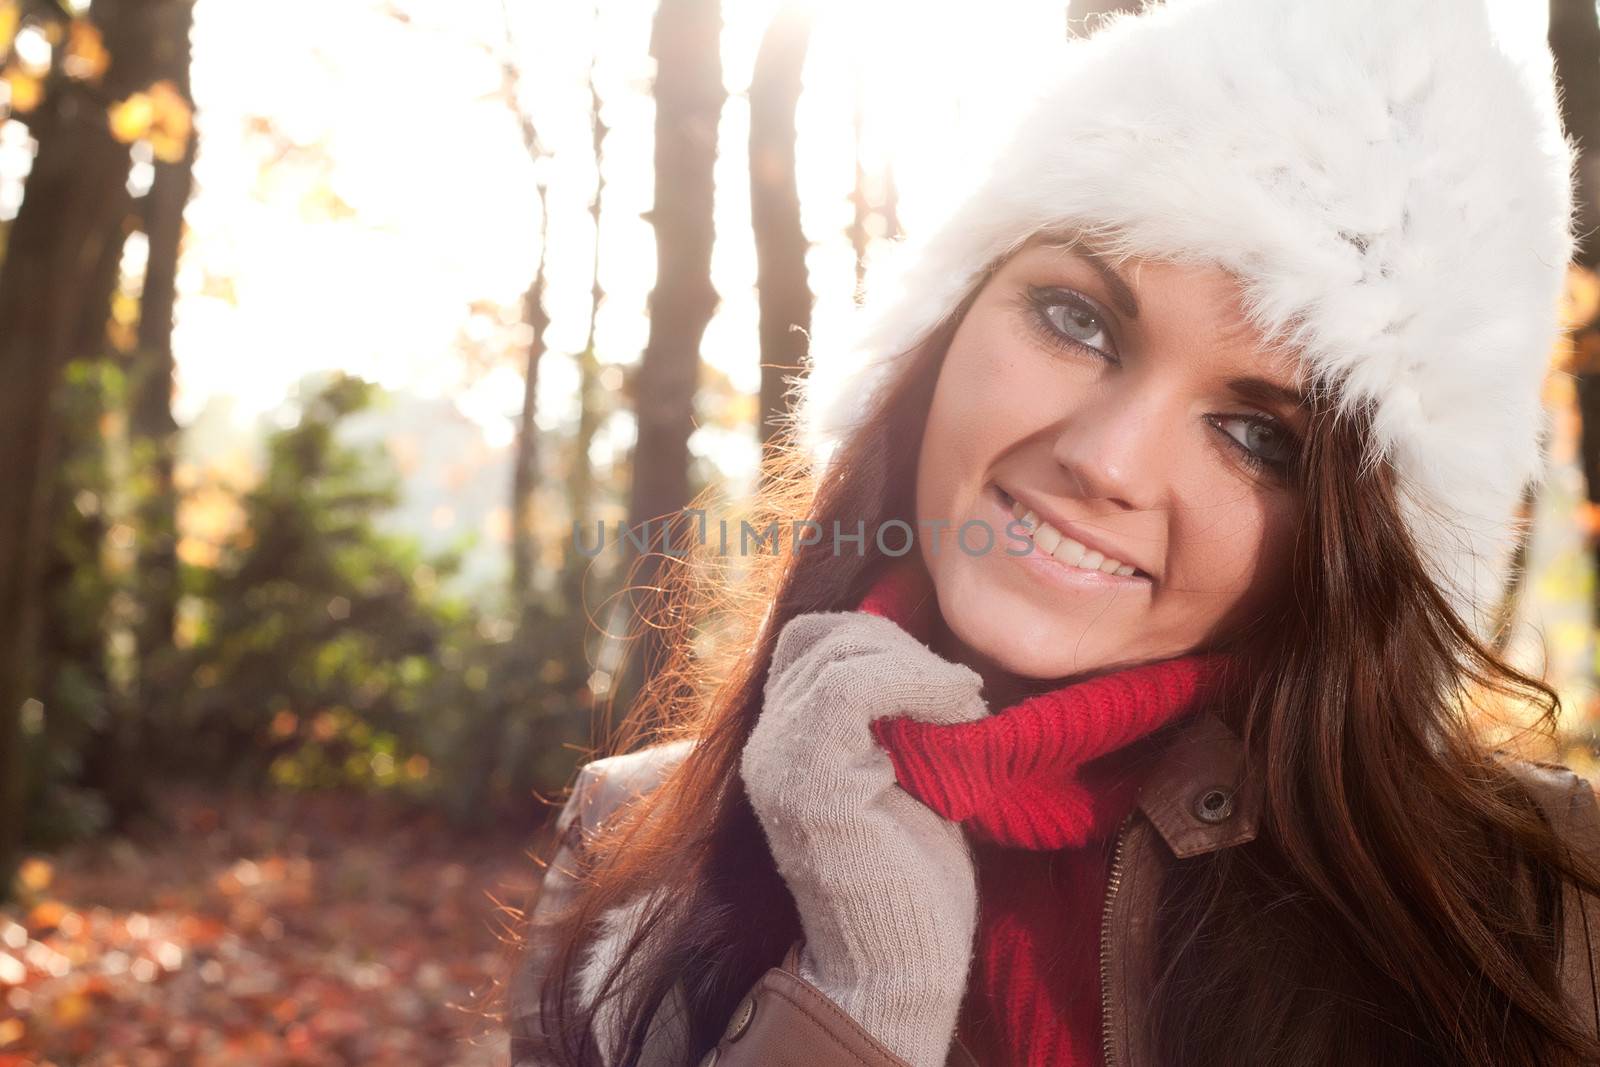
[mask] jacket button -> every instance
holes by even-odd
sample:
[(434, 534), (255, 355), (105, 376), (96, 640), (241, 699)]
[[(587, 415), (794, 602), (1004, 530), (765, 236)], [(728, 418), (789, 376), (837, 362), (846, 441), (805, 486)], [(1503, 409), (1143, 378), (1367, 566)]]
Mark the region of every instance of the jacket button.
[(756, 1004), (756, 997), (752, 994), (744, 999), (736, 1009), (725, 1035), (725, 1041), (729, 1043), (735, 1042), (741, 1038), (748, 1030), (754, 1015)]
[(1233, 796), (1230, 791), (1220, 788), (1212, 788), (1201, 794), (1195, 801), (1194, 814), (1203, 822), (1215, 824), (1223, 821), (1231, 816), (1233, 808)]

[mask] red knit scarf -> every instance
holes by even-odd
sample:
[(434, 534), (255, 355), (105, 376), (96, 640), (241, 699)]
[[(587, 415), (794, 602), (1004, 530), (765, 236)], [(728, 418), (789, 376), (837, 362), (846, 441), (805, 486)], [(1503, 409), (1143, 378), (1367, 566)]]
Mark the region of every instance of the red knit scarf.
[[(976, 953), (957, 1034), (985, 1067), (1028, 1064), (1097, 1067), (1102, 1063), (1100, 1035), (1099, 944), (1102, 905), (1114, 832), (1134, 804), (1153, 751), (1153, 732), (1206, 703), (1223, 688), (1228, 658), (1209, 652), (1126, 668), (1033, 696), (973, 723), (940, 726), (901, 717), (878, 719), (870, 728), (892, 759), (900, 785), (931, 808), (967, 828), (979, 869), (980, 911)], [(925, 570), (909, 561), (888, 571), (863, 600), (860, 610), (889, 618), (926, 641), (937, 609)]]

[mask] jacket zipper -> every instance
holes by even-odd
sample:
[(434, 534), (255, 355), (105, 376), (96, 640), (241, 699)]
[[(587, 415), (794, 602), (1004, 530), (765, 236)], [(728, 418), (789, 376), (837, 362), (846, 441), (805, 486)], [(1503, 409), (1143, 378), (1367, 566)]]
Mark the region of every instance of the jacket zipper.
[(1104, 902), (1100, 935), (1100, 952), (1099, 965), (1101, 1000), (1102, 1048), (1104, 1067), (1115, 1067), (1111, 1020), (1111, 997), (1108, 960), (1111, 948), (1113, 905), (1123, 875), (1125, 840), (1134, 815), (1130, 812), (1119, 828), (1115, 843)]

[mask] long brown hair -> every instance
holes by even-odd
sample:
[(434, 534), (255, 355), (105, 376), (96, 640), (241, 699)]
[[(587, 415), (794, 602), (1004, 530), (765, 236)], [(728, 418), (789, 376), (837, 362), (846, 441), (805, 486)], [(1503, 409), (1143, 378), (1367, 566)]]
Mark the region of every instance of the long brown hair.
[[(1329, 397), (1317, 394), (1299, 476), (1304, 502), (1288, 595), (1241, 638), (1256, 666), (1247, 699), (1221, 711), (1241, 733), (1267, 787), (1263, 831), (1256, 842), (1178, 863), (1162, 906), (1163, 973), (1154, 1010), (1163, 1062), (1208, 1065), (1433, 1063), (1492, 1065), (1600, 1062), (1600, 1049), (1562, 1004), (1556, 978), (1556, 891), (1561, 877), (1600, 891), (1600, 876), (1565, 851), (1479, 737), (1472, 712), (1486, 694), (1538, 708), (1537, 726), (1551, 727), (1560, 705), (1555, 691), (1500, 659), (1456, 617), (1427, 574), (1400, 517), (1392, 468), (1360, 464), (1366, 417), (1335, 417)], [(832, 552), (832, 542), (761, 552), (735, 580), (717, 577), (711, 550), (680, 562), (655, 613), (673, 632), (671, 659), (634, 706), (613, 748), (690, 736), (698, 742), (661, 785), (634, 804), (594, 844), (584, 894), (554, 930), (540, 931), (558, 946), (541, 999), (549, 1057), (573, 1067), (597, 1063), (592, 1023), (600, 1009), (621, 1023), (608, 1063), (634, 1063), (651, 1020), (681, 985), (691, 1061), (715, 1043), (738, 1001), (800, 936), (799, 920), (739, 781), (739, 754), (761, 710), (763, 685), (778, 632), (798, 613), (852, 609), (887, 562), (868, 535), (860, 554)], [(948, 344), (981, 284), (916, 351), (907, 354), (875, 411), (842, 442), (825, 479), (816, 483), (796, 454), (772, 469), (749, 520), (755, 530), (809, 519), (825, 531), (877, 530), (892, 518), (914, 523), (915, 465), (935, 381)], [(579, 1004), (577, 972), (606, 912), (649, 900), (593, 1001)], [(1533, 887), (1537, 911), (1518, 906), (1517, 886)], [(713, 615), (721, 621), (710, 643), (698, 627)]]

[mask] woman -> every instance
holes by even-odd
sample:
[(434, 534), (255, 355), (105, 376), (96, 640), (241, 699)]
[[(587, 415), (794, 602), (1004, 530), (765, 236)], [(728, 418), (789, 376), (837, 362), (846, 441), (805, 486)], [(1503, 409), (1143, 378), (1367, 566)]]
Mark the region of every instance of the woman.
[(819, 365), (803, 383), (796, 471), (766, 494), (763, 515), (818, 535), (771, 543), (734, 590), (749, 628), (719, 641), (721, 662), (691, 654), (687, 630), (635, 719), (669, 726), (656, 745), (587, 765), (567, 805), (511, 996), (516, 1063), (1287, 1065), (1600, 1063), (1600, 812), (1585, 780), (1487, 747), (1476, 728), (1483, 708), (1529, 700), (1553, 716), (1555, 692), (1500, 660), (1490, 639), (1519, 493), (1542, 477), (1540, 388), (1572, 242), (1570, 168), (1548, 65), (1518, 66), (1499, 51), (1475, 0), (1172, 0), (1070, 47), (976, 187), (932, 235), (875, 278), (871, 324), (842, 374)]

